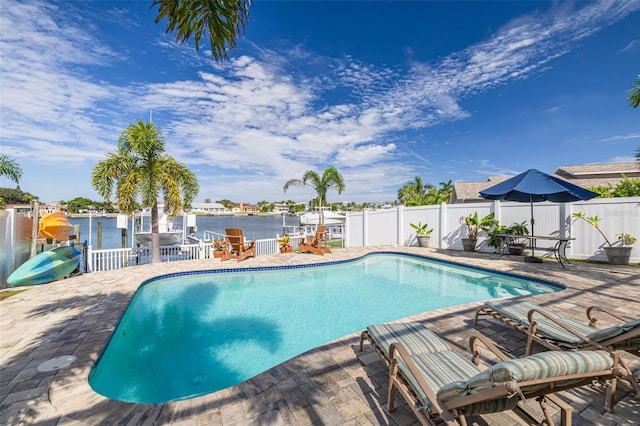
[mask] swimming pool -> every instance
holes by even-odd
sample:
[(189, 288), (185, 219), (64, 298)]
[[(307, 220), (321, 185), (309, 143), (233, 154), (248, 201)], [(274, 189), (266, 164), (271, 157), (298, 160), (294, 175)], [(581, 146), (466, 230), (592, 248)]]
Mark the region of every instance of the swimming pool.
[(97, 364), (90, 373), (89, 382), (95, 391), (111, 399), (140, 403), (157, 403), (188, 398), (220, 390), (241, 382), (308, 350), (343, 336), (364, 329), (368, 324), (384, 322), (439, 308), (499, 297), (553, 292), (562, 289), (550, 284), (430, 260), (412, 255), (384, 253), (367, 255), (359, 259), (322, 265), (254, 269), (249, 271), (211, 271), (165, 276), (146, 281), (136, 293)]

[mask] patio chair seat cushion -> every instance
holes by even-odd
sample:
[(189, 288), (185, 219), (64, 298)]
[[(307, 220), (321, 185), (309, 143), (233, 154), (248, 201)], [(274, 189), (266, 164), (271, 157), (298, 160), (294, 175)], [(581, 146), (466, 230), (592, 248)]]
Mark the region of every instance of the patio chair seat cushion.
[[(602, 342), (628, 332), (632, 330), (640, 328), (640, 319), (635, 319), (624, 324), (600, 329), (592, 329), (591, 333), (587, 334), (587, 337), (597, 342)], [(627, 348), (636, 349), (640, 348), (640, 336), (627, 340), (621, 345), (614, 345), (616, 349), (622, 349)]]
[[(420, 372), (421, 377), (425, 380), (430, 389), (435, 393), (446, 385), (453, 383), (464, 383), (468, 380), (481, 372), (479, 368), (460, 353), (450, 350), (448, 351), (412, 355), (411, 358)], [(426, 394), (419, 385), (417, 380), (410, 372), (405, 361), (400, 357), (398, 364), (399, 370), (403, 373), (403, 377), (410, 383), (412, 388), (417, 395), (423, 407), (428, 408), (431, 404)]]
[(452, 350), (450, 346), (436, 334), (420, 323), (410, 322), (408, 323), (388, 323), (368, 326), (367, 329), (371, 338), (380, 349), (384, 352), (387, 359), (389, 359), (389, 348), (391, 344), (397, 342), (401, 343), (410, 355), (447, 351)]
[[(517, 299), (515, 300), (505, 300), (489, 301), (485, 302), (486, 306), (517, 323), (527, 328), (531, 327), (527, 317), (530, 310), (535, 310), (542, 311), (565, 324), (580, 333), (586, 336), (594, 332), (595, 329), (585, 324), (557, 314), (532, 303)], [(560, 345), (569, 348), (578, 348), (586, 344), (583, 340), (546, 318), (540, 315), (534, 316), (538, 333), (554, 340)]]
[[(508, 360), (495, 364), (487, 370), (479, 373), (469, 379), (464, 383), (451, 383), (439, 389), (437, 393), (438, 398), (444, 402), (467, 395), (479, 392), (507, 382), (523, 382), (542, 379), (556, 378), (575, 374), (579, 374), (610, 369), (613, 365), (613, 360), (605, 351), (584, 351), (576, 352), (552, 351), (535, 354), (524, 358)], [(521, 388), (525, 393), (534, 391), (547, 386), (545, 383)], [(556, 381), (554, 385), (558, 386), (577, 382), (581, 379), (572, 379), (565, 381)]]

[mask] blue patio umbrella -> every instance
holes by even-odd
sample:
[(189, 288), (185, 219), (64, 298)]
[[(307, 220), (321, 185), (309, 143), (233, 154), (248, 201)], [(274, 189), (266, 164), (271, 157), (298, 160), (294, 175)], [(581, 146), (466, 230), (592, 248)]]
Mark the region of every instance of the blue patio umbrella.
[[(480, 192), (481, 197), (492, 200), (501, 200), (521, 202), (529, 202), (531, 206), (531, 235), (534, 236), (534, 228), (533, 203), (547, 201), (563, 203), (590, 199), (596, 197), (598, 194), (551, 175), (542, 172), (535, 169), (531, 169), (518, 175), (484, 190)], [(532, 257), (524, 259), (530, 261), (540, 261), (534, 257), (534, 247), (532, 241)]]

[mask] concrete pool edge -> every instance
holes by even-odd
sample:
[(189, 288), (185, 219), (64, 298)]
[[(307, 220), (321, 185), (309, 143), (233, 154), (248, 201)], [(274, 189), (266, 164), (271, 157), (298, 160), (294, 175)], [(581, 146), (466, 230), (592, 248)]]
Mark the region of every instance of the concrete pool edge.
[[(38, 384), (32, 391), (29, 406), (31, 420), (59, 418), (90, 424), (119, 421), (161, 423), (192, 419), (198, 423), (231, 424), (235, 420), (257, 418), (265, 414), (271, 399), (284, 392), (289, 406), (297, 406), (295, 395), (309, 387), (303, 381), (319, 382), (317, 368), (312, 377), (309, 365), (321, 363), (328, 370), (340, 370), (346, 387), (353, 390), (355, 383), (363, 381), (373, 386), (368, 374), (362, 375), (362, 364), (367, 367), (369, 353), (361, 356), (349, 349), (357, 342), (357, 333), (317, 348), (237, 386), (190, 400), (154, 405), (129, 404), (110, 400), (95, 393), (87, 383), (88, 373), (107, 343), (110, 336), (140, 283), (151, 276), (178, 270), (200, 269), (211, 266), (221, 268), (252, 266), (250, 260), (237, 264), (231, 261), (226, 264), (192, 261), (131, 268), (125, 276), (124, 271), (90, 274), (73, 278), (17, 295), (4, 302), (3, 308), (29, 301), (37, 312), (47, 315), (47, 322), (54, 323), (54, 314), (37, 310), (34, 305), (57, 306), (54, 301), (60, 294), (73, 293), (88, 306), (71, 306), (66, 312), (55, 312), (61, 326), (47, 326), (41, 322), (31, 330), (24, 330), (24, 341), (3, 352), (3, 363), (16, 370), (25, 358), (20, 375), (29, 378), (30, 368), (53, 356), (71, 353), (79, 358), (69, 367), (40, 377)], [(578, 297), (586, 287), (600, 289), (611, 282), (637, 277), (637, 269), (614, 268), (612, 273), (596, 267), (576, 275), (577, 270), (563, 270), (552, 261), (544, 263), (544, 270), (523, 264), (521, 259), (495, 261), (494, 256), (483, 254), (472, 255), (454, 252), (404, 247), (386, 247), (336, 250), (338, 257), (289, 254), (262, 257), (264, 261), (286, 264), (326, 262), (338, 258), (353, 258), (376, 251), (388, 251), (417, 254), (457, 262), (486, 263), (496, 270), (509, 272), (526, 277), (543, 274), (546, 280), (561, 283), (568, 288), (562, 292), (564, 297)], [(474, 328), (454, 318), (478, 305), (442, 309), (421, 315), (416, 319), (433, 322), (437, 332), (454, 330), (453, 339), (463, 351), (466, 347), (464, 333), (456, 334), (455, 328), (463, 331)], [(2, 327), (17, 327), (35, 314), (28, 310), (22, 316), (14, 316), (15, 324), (5, 319)], [(19, 407), (21, 399), (16, 392), (8, 391), (4, 398), (5, 407)], [(287, 411), (295, 423), (301, 423), (309, 406), (301, 402), (305, 409)], [(381, 414), (370, 407), (359, 414), (375, 418)], [(18, 419), (20, 415), (7, 408), (1, 418)], [(72, 333), (63, 333), (72, 323), (79, 323)], [(313, 406), (326, 406), (323, 402), (306, 401)], [(545, 295), (538, 295), (535, 300), (546, 302)], [(593, 271), (602, 277), (593, 281)], [(336, 347), (349, 345), (347, 352)], [(41, 347), (48, 354), (35, 350)], [(615, 276), (626, 271), (627, 276)]]

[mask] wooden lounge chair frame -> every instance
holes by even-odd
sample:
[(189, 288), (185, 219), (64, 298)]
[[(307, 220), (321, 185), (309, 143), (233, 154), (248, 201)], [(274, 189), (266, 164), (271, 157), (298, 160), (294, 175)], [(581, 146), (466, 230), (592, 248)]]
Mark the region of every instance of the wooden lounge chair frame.
[(298, 249), (298, 253), (302, 253), (306, 251), (319, 255), (323, 255), (326, 253), (332, 253), (328, 247), (328, 238), (326, 230), (326, 225), (319, 225), (316, 230), (315, 235), (309, 238), (305, 241), (300, 242)]
[(225, 233), (225, 240), (223, 252), (221, 259), (223, 261), (230, 259), (235, 259), (239, 262), (250, 256), (256, 257), (255, 240), (245, 241), (242, 229), (238, 228), (226, 228)]
[[(530, 309), (527, 314), (528, 325), (520, 319), (510, 317), (493, 309), (485, 304), (476, 311), (473, 325), (477, 325), (479, 316), (488, 315), (527, 335), (527, 342), (525, 352), (526, 356), (533, 352), (533, 343), (535, 342), (550, 350), (593, 350), (597, 349), (609, 351), (621, 350), (640, 357), (639, 348), (630, 346), (630, 342), (637, 342), (640, 337), (640, 327), (636, 327), (628, 331), (602, 341), (595, 341), (566, 323), (566, 319), (556, 313), (552, 313), (541, 307)], [(569, 333), (575, 336), (583, 342), (579, 347), (572, 348), (559, 342), (546, 334), (540, 332), (539, 325), (540, 321), (546, 321), (554, 324)], [(619, 362), (626, 372), (621, 378), (627, 381), (636, 390), (636, 398), (640, 398), (640, 384), (624, 360), (621, 357)], [(595, 306), (591, 306), (585, 311), (591, 328), (597, 328), (597, 318), (593, 315), (595, 311), (606, 313), (624, 323), (626, 319)], [(613, 414), (614, 403), (613, 398), (615, 394), (616, 383), (614, 379), (610, 384), (614, 391), (605, 399), (605, 409)]]
[[(468, 425), (463, 409), (469, 405), (504, 399), (519, 398), (523, 400), (535, 398), (545, 418), (543, 422), (550, 426), (554, 424), (546, 401), (550, 401), (560, 408), (560, 420), (562, 426), (571, 426), (573, 408), (552, 393), (589, 384), (595, 379), (614, 380), (626, 372), (620, 365), (618, 353), (614, 351), (606, 352), (612, 359), (612, 367), (608, 369), (518, 382), (509, 381), (497, 386), (442, 402), (437, 395), (438, 390), (431, 389), (402, 342), (391, 343), (387, 356), (384, 349), (379, 347), (367, 330), (361, 332), (360, 347), (361, 351), (365, 339), (369, 340), (376, 351), (389, 367), (389, 378), (388, 407), (390, 412), (394, 412), (394, 391), (398, 389), (422, 425), (439, 425), (442, 421), (448, 425)], [(479, 343), (486, 347), (501, 361), (513, 360), (502, 352), (485, 336), (477, 335), (471, 337), (469, 344), (472, 354), (472, 363), (478, 366), (480, 358)], [(517, 403), (511, 410), (528, 424), (540, 424), (541, 422)], [(426, 395), (431, 405), (428, 409), (423, 406), (411, 381), (408, 376), (412, 376)], [(616, 389), (608, 389), (607, 392), (614, 392)]]

